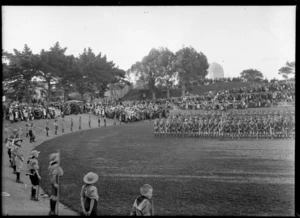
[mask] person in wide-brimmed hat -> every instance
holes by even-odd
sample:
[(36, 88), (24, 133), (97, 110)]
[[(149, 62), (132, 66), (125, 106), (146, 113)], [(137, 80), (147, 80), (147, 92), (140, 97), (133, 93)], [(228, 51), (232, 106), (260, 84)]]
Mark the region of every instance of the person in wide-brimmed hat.
[(19, 138), (18, 138), (14, 140), (14, 147), (12, 151), (11, 151), (14, 155), (14, 162), (13, 169), (14, 167), (14, 172), (17, 176), (16, 181), (18, 183), (23, 183), (20, 179), (20, 173), (22, 168), (22, 164), (24, 160), (23, 153), (23, 151), (21, 147), (21, 144), (23, 140)]
[(52, 190), (50, 202), (50, 210), (49, 215), (56, 215), (55, 211), (57, 200), (59, 183), (58, 185), (58, 177), (63, 175), (63, 171), (59, 164), (60, 160), (59, 153), (51, 153), (49, 159), (49, 171), (50, 179)]
[(38, 158), (40, 152), (36, 150), (32, 150), (29, 155), (29, 157), (27, 161), (27, 166), (28, 174), (31, 169), (32, 162), (34, 161), (38, 163), (37, 157)]
[(82, 187), (81, 194), (81, 204), (83, 212), (84, 215), (89, 216), (97, 216), (97, 208), (99, 196), (97, 190), (96, 186), (94, 185), (98, 180), (98, 176), (96, 173), (90, 172), (84, 176), (83, 180), (85, 184)]

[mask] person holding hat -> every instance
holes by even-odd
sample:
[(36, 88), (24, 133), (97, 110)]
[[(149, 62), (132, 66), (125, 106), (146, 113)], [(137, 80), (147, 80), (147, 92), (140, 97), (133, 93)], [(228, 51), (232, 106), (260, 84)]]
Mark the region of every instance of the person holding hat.
[(57, 200), (58, 194), (58, 190), (59, 186), (58, 181), (59, 176), (61, 176), (63, 175), (63, 171), (59, 164), (60, 159), (58, 153), (52, 153), (49, 158), (50, 163), (49, 164), (48, 171), (49, 169), (50, 180), (52, 189), (50, 203), (50, 210), (49, 215), (56, 215), (55, 211), (56, 207)]
[(154, 216), (153, 205), (152, 197), (153, 193), (153, 188), (152, 186), (148, 184), (144, 184), (140, 189), (140, 191), (141, 195), (135, 199), (132, 209), (130, 213), (130, 216)]
[(16, 181), (18, 183), (23, 183), (20, 179), (20, 172), (22, 168), (22, 164), (24, 160), (23, 153), (23, 149), (22, 151), (21, 145), (22, 139), (15, 139), (14, 141), (14, 145), (15, 145), (13, 150), (12, 151), (13, 155), (14, 153), (14, 169), (16, 173), (17, 176)]
[(94, 185), (98, 180), (98, 176), (96, 173), (90, 172), (84, 176), (83, 180), (85, 184), (82, 186), (81, 195), (80, 193), (81, 199), (81, 204), (83, 212), (84, 215), (89, 216), (97, 216), (97, 208), (99, 197), (97, 189), (95, 185)]

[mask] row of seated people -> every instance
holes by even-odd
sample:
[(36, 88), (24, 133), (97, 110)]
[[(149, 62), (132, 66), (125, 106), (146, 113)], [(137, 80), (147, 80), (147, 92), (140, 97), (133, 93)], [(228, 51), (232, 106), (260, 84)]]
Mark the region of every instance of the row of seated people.
[(177, 99), (172, 101), (180, 108), (186, 110), (194, 109), (195, 110), (201, 109), (208, 110), (221, 110), (225, 111), (228, 109), (243, 109), (261, 107), (267, 107), (276, 106), (283, 102), (295, 102), (295, 83), (282, 82), (284, 83), (273, 83), (261, 85), (253, 85), (249, 87), (234, 88), (232, 89), (216, 91), (212, 91), (205, 93), (202, 95), (190, 96)]

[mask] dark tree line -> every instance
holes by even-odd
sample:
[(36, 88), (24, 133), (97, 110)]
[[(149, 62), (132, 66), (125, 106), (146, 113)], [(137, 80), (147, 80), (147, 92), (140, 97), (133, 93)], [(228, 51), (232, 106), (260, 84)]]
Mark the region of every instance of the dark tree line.
[(207, 70), (209, 66), (206, 56), (202, 52), (197, 52), (194, 48), (190, 47), (186, 47), (181, 49), (175, 53), (175, 54), (168, 49), (162, 47), (158, 49), (153, 48), (142, 60), (137, 62), (131, 66), (127, 73), (131, 73), (135, 75), (138, 79), (138, 83), (152, 92), (153, 99), (157, 98), (156, 97), (156, 93), (158, 89), (163, 89), (167, 90), (167, 95), (169, 98), (169, 91), (171, 87), (178, 83), (182, 89), (182, 95), (185, 96), (186, 92), (190, 85), (193, 80), (199, 81), (203, 79), (208, 74)]
[[(31, 102), (34, 93), (37, 87), (41, 88), (46, 95), (48, 101), (52, 101), (52, 96), (57, 90), (61, 90), (64, 94), (64, 99), (66, 102), (68, 93), (76, 91), (82, 95), (88, 93), (93, 97), (103, 97), (108, 88), (108, 84), (126, 83), (125, 76), (125, 71), (116, 67), (112, 61), (108, 61), (105, 55), (100, 54), (95, 54), (90, 48), (84, 49), (78, 58), (71, 55), (65, 55), (67, 48), (61, 47), (58, 41), (48, 50), (43, 50), (38, 54), (33, 54), (29, 47), (25, 44), (23, 51), (14, 50), (12, 54), (4, 51), (2, 57), (3, 61), (3, 87), (4, 95), (7, 90), (12, 89), (15, 96), (23, 98), (27, 102)], [(34, 78), (38, 78), (41, 82), (37, 82)]]

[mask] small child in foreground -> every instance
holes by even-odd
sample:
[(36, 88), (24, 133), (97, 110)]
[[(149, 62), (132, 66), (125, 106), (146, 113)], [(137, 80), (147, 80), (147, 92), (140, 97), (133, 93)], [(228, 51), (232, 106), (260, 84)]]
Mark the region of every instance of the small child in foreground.
[(153, 193), (153, 189), (151, 185), (147, 184), (144, 184), (140, 189), (141, 196), (137, 197), (135, 200), (131, 211), (130, 216), (154, 216), (153, 206), (152, 197)]
[(81, 202), (82, 210), (83, 215), (88, 216), (97, 216), (97, 212), (98, 208), (97, 208), (99, 197), (97, 189), (95, 185), (94, 185), (98, 180), (98, 176), (96, 173), (90, 172), (84, 176), (83, 180), (85, 184), (82, 186), (81, 195), (80, 193), (81, 198)]

